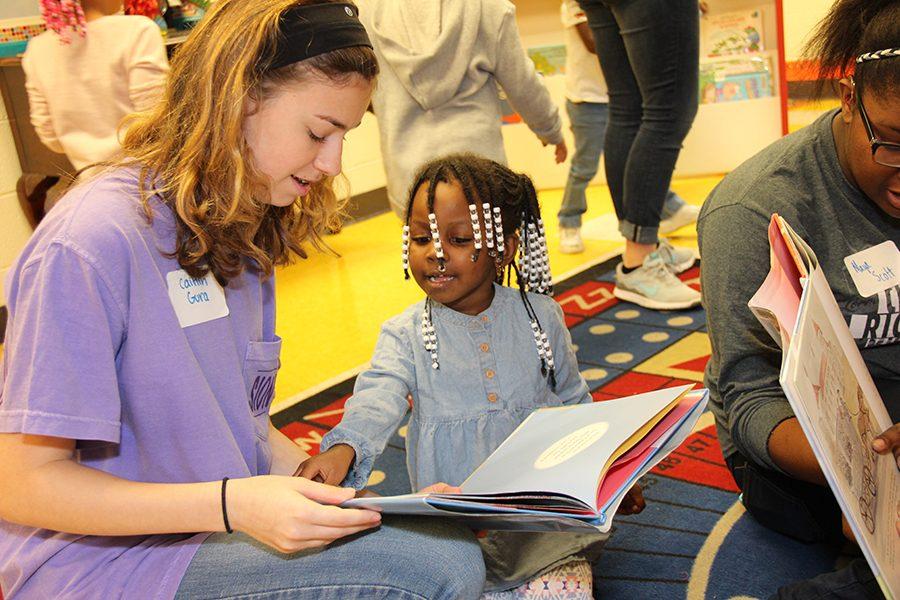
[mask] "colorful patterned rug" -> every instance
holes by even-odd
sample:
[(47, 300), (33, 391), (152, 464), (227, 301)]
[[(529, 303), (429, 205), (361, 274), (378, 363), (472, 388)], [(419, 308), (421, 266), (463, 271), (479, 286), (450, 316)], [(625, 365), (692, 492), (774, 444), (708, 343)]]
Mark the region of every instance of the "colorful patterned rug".
[[(734, 482), (723, 461), (711, 413), (706, 412), (687, 441), (642, 480), (648, 507), (639, 515), (616, 518), (612, 534), (599, 561), (594, 566), (595, 596), (604, 600), (663, 599), (740, 599), (769, 597), (779, 586), (833, 569), (848, 558), (822, 545), (805, 545), (762, 528), (742, 509)], [(556, 298), (564, 310), (582, 371), (596, 402), (687, 383), (702, 384), (703, 370), (711, 353), (703, 309), (674, 312), (651, 311), (617, 300), (612, 293), (616, 258), (590, 269), (556, 286)], [(311, 453), (316, 453), (323, 434), (341, 420), (344, 403), (353, 390), (352, 378), (272, 416), (274, 424)], [(374, 467), (370, 488), (383, 495), (409, 492), (402, 426)], [(699, 289), (698, 266), (681, 275), (682, 280)]]

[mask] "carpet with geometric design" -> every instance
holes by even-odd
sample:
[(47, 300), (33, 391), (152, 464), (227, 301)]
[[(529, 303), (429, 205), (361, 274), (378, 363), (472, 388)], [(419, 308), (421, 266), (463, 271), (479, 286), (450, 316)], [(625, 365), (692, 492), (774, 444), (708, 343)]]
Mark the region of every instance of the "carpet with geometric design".
[[(595, 596), (606, 600), (663, 599), (741, 599), (770, 597), (779, 586), (834, 569), (848, 558), (826, 546), (802, 544), (761, 527), (742, 508), (734, 481), (723, 462), (712, 415), (707, 411), (685, 443), (641, 480), (648, 506), (640, 515), (617, 517), (602, 556), (593, 567)], [(562, 307), (576, 347), (580, 368), (597, 402), (688, 383), (702, 385), (703, 371), (711, 353), (703, 309), (673, 312), (653, 311), (620, 301), (612, 295), (615, 258), (591, 268), (555, 286), (556, 298)], [(311, 453), (316, 453), (323, 435), (340, 420), (355, 380), (351, 378), (272, 416), (275, 425)], [(406, 428), (401, 426), (376, 464), (369, 485), (374, 492), (384, 495), (409, 493), (403, 437)], [(699, 266), (681, 275), (682, 280), (699, 290)]]

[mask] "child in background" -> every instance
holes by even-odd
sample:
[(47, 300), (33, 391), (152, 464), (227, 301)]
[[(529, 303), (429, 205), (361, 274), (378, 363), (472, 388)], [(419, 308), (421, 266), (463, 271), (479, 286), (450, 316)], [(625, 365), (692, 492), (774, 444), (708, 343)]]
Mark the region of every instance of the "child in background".
[(420, 166), (433, 158), (455, 152), (473, 152), (505, 164), (506, 160), (501, 129), (501, 103), (497, 87), (501, 87), (513, 107), (543, 143), (556, 145), (556, 163), (564, 162), (567, 153), (558, 112), (522, 46), (516, 23), (514, 4), (505, 0), (361, 0), (360, 17), (371, 37), (382, 71), (373, 99), (373, 108), (378, 120), (390, 205), (398, 218), (404, 219), (409, 189)]
[[(150, 109), (161, 95), (168, 70), (168, 64), (160, 30), (154, 22), (145, 16), (116, 14), (122, 11), (122, 0), (41, 0), (41, 11), (49, 30), (31, 40), (22, 59), (30, 108), (31, 121), (41, 141), (53, 151), (64, 153), (78, 171), (92, 164), (109, 160), (120, 150), (117, 131), (120, 122), (125, 115)], [(146, 0), (127, 0), (127, 11), (142, 10)]]
[[(569, 254), (584, 252), (584, 246), (581, 235), (582, 216), (587, 209), (585, 190), (598, 171), (608, 121), (609, 99), (607, 87), (598, 63), (593, 35), (588, 26), (585, 14), (575, 0), (563, 0), (561, 7), (561, 18), (565, 31), (566, 55), (566, 107), (575, 141), (575, 146), (561, 207), (558, 214), (561, 252)], [(667, 234), (696, 221), (700, 208), (687, 203), (671, 189), (667, 193), (662, 210), (659, 233)]]
[[(434, 160), (422, 168), (411, 190), (404, 230), (404, 266), (428, 297), (385, 323), (369, 369), (358, 377), (341, 423), (324, 437), (321, 453), (300, 465), (300, 476), (361, 488), (366, 484), (373, 464), (409, 409), (408, 394), (412, 396), (412, 412), (406, 437), (409, 476), (413, 489), (442, 481), (459, 486), (536, 408), (592, 402), (558, 304), (550, 297), (551, 285), (543, 228), (535, 191), (530, 179), (495, 162), (467, 153)], [(524, 533), (490, 532), (482, 542), (488, 574), (488, 592), (523, 587), (508, 597), (522, 597), (530, 579), (544, 572), (543, 580), (578, 582), (582, 594), (571, 598), (591, 597), (591, 574), (586, 559), (595, 557), (605, 536), (564, 533)], [(638, 488), (625, 503), (625, 512), (640, 512), (643, 503)], [(517, 291), (501, 284), (514, 271), (518, 281)]]

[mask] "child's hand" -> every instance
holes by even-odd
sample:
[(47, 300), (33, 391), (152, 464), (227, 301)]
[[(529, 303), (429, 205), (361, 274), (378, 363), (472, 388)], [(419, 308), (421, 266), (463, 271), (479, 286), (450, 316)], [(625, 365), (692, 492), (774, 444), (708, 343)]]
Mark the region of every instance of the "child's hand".
[(338, 444), (324, 452), (309, 458), (300, 464), (294, 475), (330, 485), (338, 485), (343, 481), (355, 459), (355, 451), (351, 446), (344, 444)]
[(568, 152), (566, 143), (564, 141), (555, 145), (555, 163), (560, 164), (566, 160)]
[(637, 514), (643, 511), (646, 505), (640, 484), (636, 483), (626, 494), (617, 512), (624, 515)]
[(427, 487), (420, 490), (419, 493), (445, 493), (450, 494), (461, 493), (461, 488), (444, 483), (440, 482)]

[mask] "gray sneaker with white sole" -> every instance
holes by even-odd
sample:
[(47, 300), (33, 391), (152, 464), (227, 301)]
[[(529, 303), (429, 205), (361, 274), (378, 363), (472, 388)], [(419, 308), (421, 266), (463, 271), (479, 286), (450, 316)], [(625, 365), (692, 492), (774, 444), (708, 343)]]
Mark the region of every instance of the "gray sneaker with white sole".
[(686, 285), (674, 275), (664, 260), (659, 251), (655, 251), (646, 257), (642, 265), (628, 273), (624, 272), (622, 262), (617, 266), (616, 271), (614, 294), (619, 299), (633, 303), (643, 307), (658, 310), (674, 310), (691, 308), (700, 304), (701, 300), (700, 293)]
[(663, 238), (660, 238), (657, 250), (666, 265), (673, 274), (679, 274), (691, 268), (696, 263), (696, 258), (692, 249), (676, 247)]

